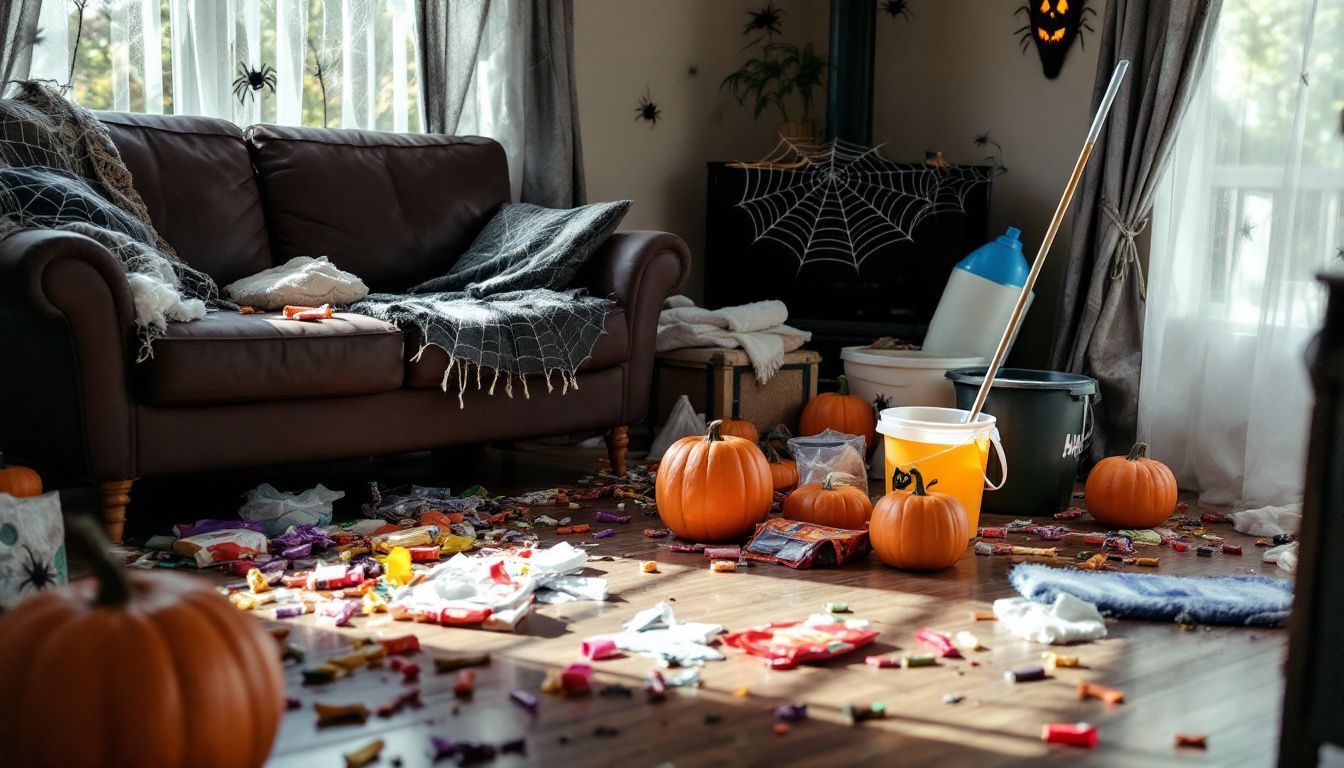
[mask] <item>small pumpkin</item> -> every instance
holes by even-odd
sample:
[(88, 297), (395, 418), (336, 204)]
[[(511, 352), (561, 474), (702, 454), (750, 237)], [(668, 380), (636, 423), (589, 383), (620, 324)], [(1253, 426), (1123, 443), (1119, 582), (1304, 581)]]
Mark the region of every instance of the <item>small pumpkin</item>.
[(30, 468), (17, 466), (5, 466), (2, 453), (0, 455), (0, 493), (5, 493), (15, 497), (33, 497), (43, 494), (43, 485), (40, 475)]
[(1103, 459), (1091, 470), (1085, 485), (1085, 500), (1088, 510), (1096, 521), (1113, 528), (1142, 529), (1159, 526), (1173, 514), (1177, 501), (1177, 485), (1174, 475), (1166, 465), (1159, 461), (1146, 457), (1147, 445), (1141, 442), (1135, 444), (1127, 456), (1114, 456)]
[(723, 436), (730, 436), (739, 437), (747, 440), (754, 444), (760, 441), (760, 437), (757, 427), (751, 422), (746, 420), (729, 418), (721, 420), (721, 424), (720, 431)]
[(742, 438), (722, 435), (722, 421), (709, 423), (706, 436), (685, 436), (668, 448), (658, 468), (655, 489), (658, 512), (664, 524), (681, 538), (699, 542), (714, 543), (737, 541), (752, 532), (765, 519), (773, 502), (773, 484), (768, 462), (754, 443)]
[(20, 765), (188, 766), (207, 765), (223, 768), (257, 766), (266, 761), (285, 708), (283, 675), (276, 643), (257, 621), (242, 614), (202, 579), (158, 571), (130, 571), (113, 560), (92, 520), (71, 520), (72, 545), (83, 547), (94, 577), (36, 594), (0, 616), (0, 688), (12, 704), (5, 712), (7, 764)]
[(850, 394), (847, 377), (841, 374), (837, 380), (837, 392), (819, 394), (807, 403), (800, 418), (800, 434), (804, 436), (816, 435), (830, 428), (847, 434), (863, 436), (865, 441), (865, 450), (871, 451), (876, 441), (876, 419), (873, 407), (861, 397)]
[(787, 497), (783, 506), (783, 517), (793, 520), (847, 529), (862, 529), (868, 522), (873, 510), (872, 504), (866, 492), (854, 486), (834, 483), (834, 473), (828, 473), (822, 483), (811, 483), (800, 486)]
[(916, 485), (913, 491), (896, 490), (882, 497), (875, 506), (869, 528), (869, 539), (874, 552), (880, 560), (888, 565), (909, 570), (938, 570), (955, 564), (963, 554), (970, 536), (967, 514), (960, 502), (950, 495), (927, 490), (937, 483), (936, 479), (926, 487), (920, 471), (911, 467), (910, 473)]
[(799, 481), (799, 474), (795, 460), (781, 457), (777, 449), (767, 440), (761, 442), (760, 446), (763, 450), (767, 460), (772, 479), (772, 486), (775, 491), (796, 487)]

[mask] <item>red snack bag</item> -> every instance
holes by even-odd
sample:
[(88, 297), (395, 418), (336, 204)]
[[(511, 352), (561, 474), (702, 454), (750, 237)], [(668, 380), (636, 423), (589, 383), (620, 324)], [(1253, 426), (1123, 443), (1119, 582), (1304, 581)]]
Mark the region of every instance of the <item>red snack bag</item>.
[(802, 662), (828, 659), (845, 654), (872, 642), (879, 633), (874, 630), (851, 629), (840, 623), (809, 625), (799, 622), (777, 622), (764, 626), (731, 633), (723, 637), (723, 644), (766, 659), (770, 667), (778, 669), (789, 669)]

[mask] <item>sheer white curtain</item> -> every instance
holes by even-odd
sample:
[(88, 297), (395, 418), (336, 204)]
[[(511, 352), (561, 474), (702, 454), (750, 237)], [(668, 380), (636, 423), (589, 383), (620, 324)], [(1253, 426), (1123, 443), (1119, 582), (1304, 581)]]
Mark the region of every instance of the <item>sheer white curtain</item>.
[[(102, 91), (91, 80), (110, 77), (110, 98), (86, 106), (123, 111), (204, 115), (229, 119), (242, 125), (265, 122), (404, 131), (421, 129), (417, 93), (413, 0), (89, 0), (80, 46), (106, 46), (109, 72), (82, 62), (74, 71), (75, 98), (97, 102)], [(43, 39), (35, 53), (33, 76), (67, 82), (78, 17), (69, 0), (44, 0), (42, 12)], [(245, 70), (263, 70), (274, 71), (275, 86), (234, 96), (235, 82)], [(105, 26), (108, 34), (96, 36)]]
[(1344, 139), (1340, 134), (1340, 110), (1344, 103), (1344, 0), (1225, 0), (1213, 54), (1181, 133), (1154, 210), (1139, 410), (1139, 436), (1173, 469), (1183, 487), (1198, 491), (1206, 503), (1258, 505), (1291, 501), (1301, 495), (1311, 393), (1304, 365), (1304, 349), (1322, 319), (1323, 295), (1313, 275), (1336, 264), (1344, 240)]

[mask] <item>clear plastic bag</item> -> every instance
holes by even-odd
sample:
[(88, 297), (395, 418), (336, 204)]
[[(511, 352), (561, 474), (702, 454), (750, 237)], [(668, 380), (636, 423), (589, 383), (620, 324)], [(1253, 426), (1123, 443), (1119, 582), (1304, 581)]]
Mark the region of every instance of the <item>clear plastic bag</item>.
[(867, 492), (864, 437), (829, 429), (816, 435), (805, 437), (795, 437), (788, 440), (789, 451), (797, 463), (799, 475), (799, 485), (823, 482), (829, 472), (834, 475), (833, 481), (854, 486)]
[(269, 484), (263, 484), (244, 493), (244, 502), (239, 511), (240, 518), (246, 521), (260, 522), (266, 537), (281, 536), (291, 525), (327, 525), (331, 523), (333, 502), (346, 496), (343, 491), (332, 491), (319, 484), (314, 488), (297, 493), (291, 493), (280, 491)]

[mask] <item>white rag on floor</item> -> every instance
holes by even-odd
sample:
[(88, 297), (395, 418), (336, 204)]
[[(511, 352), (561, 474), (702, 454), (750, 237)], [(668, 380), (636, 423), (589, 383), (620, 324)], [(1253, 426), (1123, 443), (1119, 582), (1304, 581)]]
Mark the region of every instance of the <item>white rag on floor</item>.
[(620, 650), (652, 657), (683, 666), (695, 664), (709, 660), (722, 660), (725, 656), (711, 644), (725, 629), (720, 625), (678, 621), (672, 608), (667, 602), (659, 602), (654, 607), (641, 611), (623, 625), (625, 631), (608, 636)]
[(660, 315), (656, 344), (656, 352), (698, 347), (741, 348), (747, 353), (760, 383), (765, 384), (783, 365), (785, 354), (799, 348), (811, 338), (810, 332), (795, 329), (785, 324), (788, 314), (786, 306), (780, 301), (764, 301), (713, 310), (696, 307), (688, 297), (678, 295), (668, 299)]
[(1066, 593), (1057, 594), (1054, 604), (1049, 605), (1022, 598), (1010, 598), (995, 600), (993, 607), (994, 613), (1000, 623), (1015, 635), (1034, 642), (1045, 644), (1062, 644), (1095, 640), (1106, 636), (1106, 630), (1103, 618), (1095, 605)]

